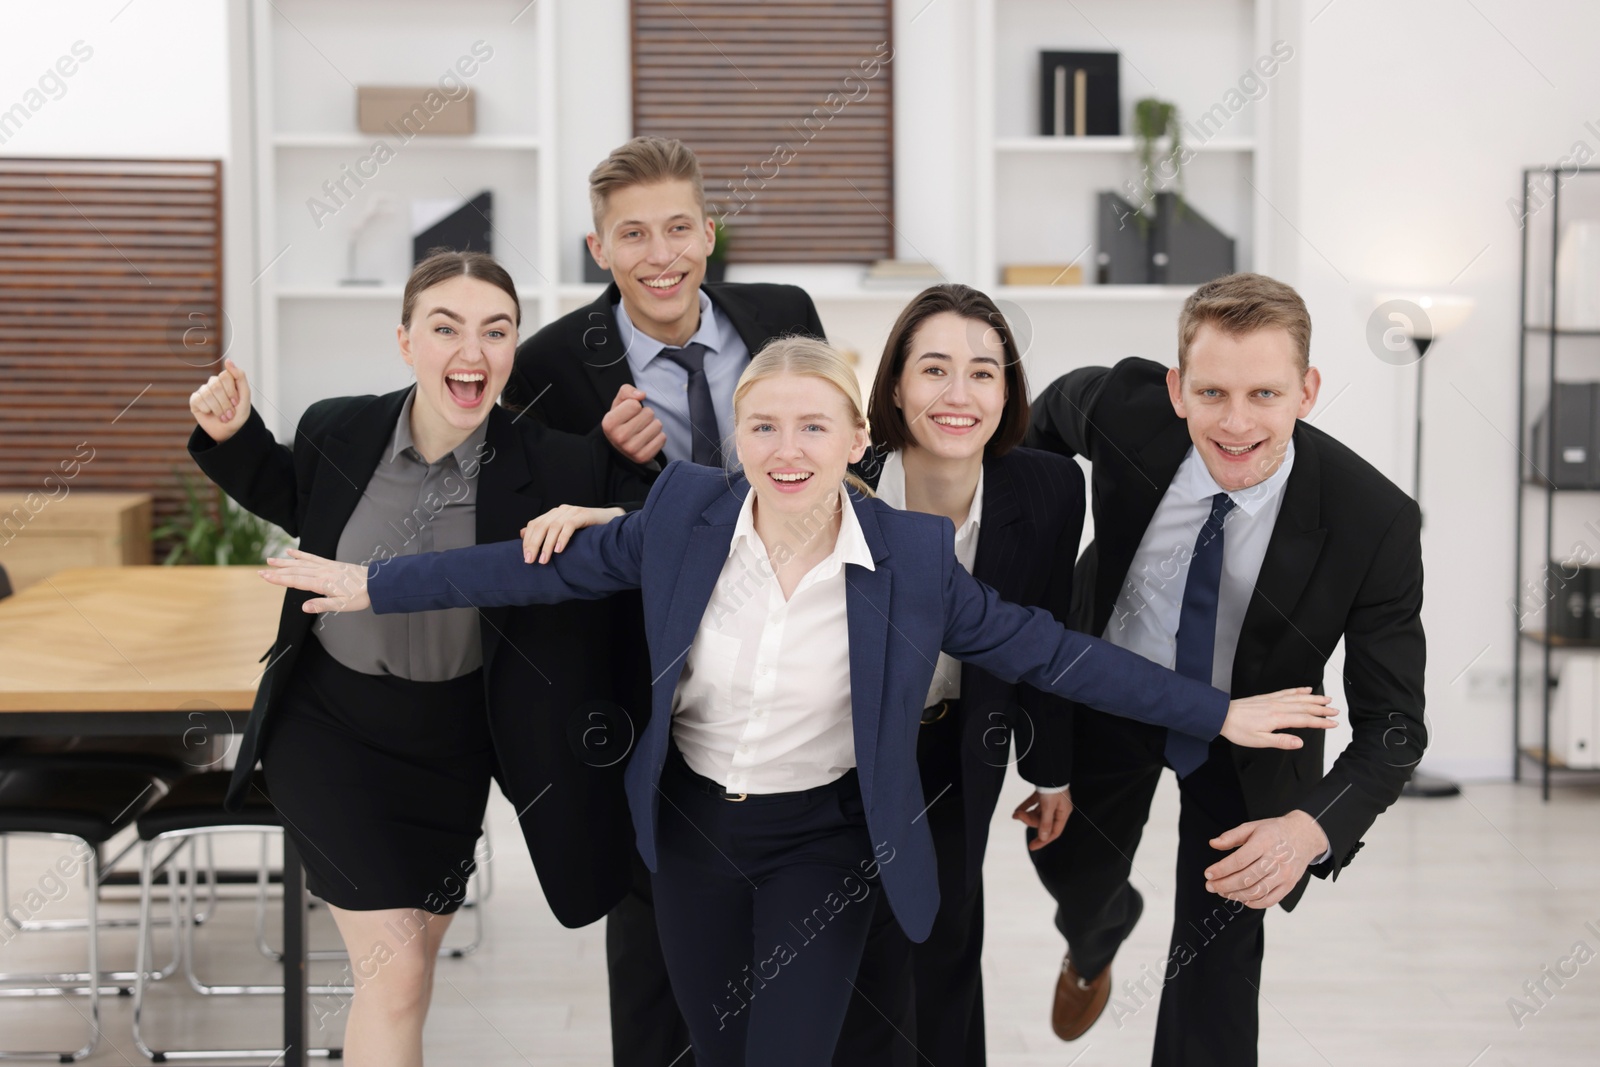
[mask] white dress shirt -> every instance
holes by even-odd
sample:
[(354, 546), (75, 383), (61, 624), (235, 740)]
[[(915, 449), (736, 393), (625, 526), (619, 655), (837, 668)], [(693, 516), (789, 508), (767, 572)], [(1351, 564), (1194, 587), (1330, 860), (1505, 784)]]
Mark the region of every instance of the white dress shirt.
[[(981, 523), (984, 482), (981, 466), (976, 490), (965, 520), (955, 532), (955, 556), (969, 574), (973, 572)], [(876, 495), (886, 503), (900, 510), (906, 510), (905, 470), (900, 450), (888, 452), (883, 461)], [(941, 651), (924, 706), (930, 708), (947, 699), (958, 699), (961, 693), (961, 663)]]
[[(1137, 549), (1104, 634), (1104, 639), (1170, 669), (1175, 665), (1177, 633), (1188, 569), (1200, 531), (1210, 513), (1212, 499), (1221, 489), (1192, 445), (1156, 510)], [(1236, 506), (1223, 521), (1223, 562), (1218, 601), (1211, 685), (1231, 692), (1233, 662), (1243, 621), (1274, 528), (1286, 484), (1295, 459), (1292, 439), (1278, 470), (1266, 480), (1244, 490), (1228, 493)]]
[[(660, 354), (668, 346), (636, 328), (621, 301), (615, 307), (621, 338), (635, 385), (647, 394), (646, 402), (661, 420), (667, 439), (664, 449), (666, 460), (691, 460), (694, 440), (688, 398), (688, 370)], [(732, 394), (751, 354), (727, 316), (719, 314), (703, 288), (698, 293), (700, 312), (699, 326), (688, 342), (705, 345), (704, 366), (723, 451), (730, 455), (733, 430)]]
[[(770, 793), (803, 790), (827, 784), (856, 766), (853, 737), (845, 564), (876, 568), (852, 506), (846, 498), (834, 551), (804, 575), (787, 602), (769, 557), (770, 547), (757, 535), (753, 522), (754, 490), (747, 494), (737, 520), (727, 558), (703, 616), (673, 698), (673, 737), (689, 768), (734, 793)], [(787, 551), (802, 551), (798, 540)], [(807, 535), (796, 527), (797, 540)]]

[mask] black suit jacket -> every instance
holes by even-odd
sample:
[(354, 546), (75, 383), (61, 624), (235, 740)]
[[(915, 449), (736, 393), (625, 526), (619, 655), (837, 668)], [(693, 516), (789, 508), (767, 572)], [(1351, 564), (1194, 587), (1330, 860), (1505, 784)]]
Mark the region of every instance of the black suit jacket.
[[(1086, 508), (1082, 471), (1074, 461), (1034, 449), (1020, 448), (984, 460), (983, 508), (973, 575), (1009, 601), (1026, 606), (1042, 606), (1069, 626), (1073, 579), (1071, 562), (1077, 555)], [(971, 664), (963, 664), (961, 676), (960, 769), (966, 833), (966, 875), (969, 888), (978, 884), (992, 818), (1012, 757), (1023, 777), (1036, 786), (1068, 785), (1072, 761), (1072, 702), (996, 676)], [(882, 469), (871, 453), (856, 470), (875, 489)]]
[[(621, 293), (613, 281), (596, 301), (547, 325), (519, 346), (513, 374), (503, 394), (507, 407), (521, 411), (555, 429), (600, 436), (599, 425), (622, 384), (634, 384), (615, 311)], [(823, 339), (822, 325), (809, 295), (801, 288), (785, 284), (707, 283), (702, 287), (718, 311), (725, 314), (753, 356), (774, 337), (799, 333)]]
[[(481, 635), (487, 703), (503, 790), (521, 814), (521, 825), (551, 910), (565, 926), (585, 925), (608, 912), (626, 889), (632, 834), (621, 781), (632, 726), (617, 704), (631, 701), (630, 678), (614, 666), (627, 651), (614, 648), (615, 601), (597, 602), (481, 611)], [(407, 391), (384, 395), (337, 398), (316, 402), (301, 419), (293, 449), (277, 443), (254, 409), (237, 434), (219, 445), (197, 427), (189, 441), (190, 454), (209, 477), (242, 506), (299, 537), (301, 549), (330, 557), (391, 436)], [(476, 537), (479, 544), (517, 538), (524, 523), (559, 503), (588, 504), (641, 499), (649, 488), (635, 470), (601, 442), (559, 433), (496, 408), (490, 411), (476, 500)], [(240, 803), (315, 617), (300, 610), (311, 594), (288, 590), (229, 790), (229, 806)]]
[[(502, 395), (508, 409), (523, 412), (520, 422), (537, 421), (555, 430), (585, 435), (599, 447), (610, 448), (599, 426), (621, 385), (634, 382), (615, 312), (621, 294), (613, 281), (597, 300), (548, 324), (518, 347), (513, 373)], [(798, 333), (824, 337), (814, 305), (804, 290), (794, 286), (771, 284), (706, 283), (702, 286), (720, 313), (726, 315), (752, 355), (774, 337)], [(632, 591), (614, 595), (611, 628), (615, 670), (627, 683), (618, 687), (627, 716), (615, 731), (630, 737), (640, 736), (648, 724), (651, 706), (651, 677), (640, 594)], [(645, 475), (652, 480), (662, 464), (657, 461)], [(620, 786), (611, 800), (621, 802)]]
[[(1423, 717), (1425, 644), (1420, 616), (1423, 588), (1419, 509), (1413, 501), (1359, 456), (1327, 434), (1301, 421), (1294, 430), (1295, 460), (1238, 642), (1230, 693), (1242, 697), (1307, 684), (1320, 693), (1326, 661), (1341, 638), (1345, 641), (1345, 689), (1352, 739), (1327, 774), (1323, 773), (1323, 731), (1299, 731), (1306, 743), (1300, 750), (1232, 749), (1250, 819), (1273, 817), (1301, 808), (1318, 819), (1329, 840), (1333, 856), (1311, 872), (1332, 877), (1349, 863), (1374, 819), (1396, 799), (1427, 744)], [(1046, 388), (1033, 405), (1028, 444), (1090, 459), (1095, 540), (1078, 563), (1073, 625), (1090, 634), (1103, 634), (1147, 525), (1191, 445), (1186, 423), (1173, 412), (1165, 382), (1166, 366), (1131, 357), (1110, 368), (1090, 367), (1071, 372)], [(1304, 881), (1282, 903), (1290, 909), (1305, 889)]]

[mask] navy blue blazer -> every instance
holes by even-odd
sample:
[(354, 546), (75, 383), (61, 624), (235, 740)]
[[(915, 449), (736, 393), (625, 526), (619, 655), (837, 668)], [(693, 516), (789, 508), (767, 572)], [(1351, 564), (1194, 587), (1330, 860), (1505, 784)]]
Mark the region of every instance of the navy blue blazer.
[[(1160, 724), (1208, 741), (1218, 735), (1227, 713), (1228, 695), (1095, 638), (1066, 629), (1047, 610), (1011, 605), (965, 571), (954, 556), (954, 526), (944, 517), (897, 510), (877, 499), (850, 495), (877, 569), (846, 565), (847, 609), (855, 754), (868, 825), (889, 902), (900, 925), (913, 941), (925, 941), (939, 906), (938, 881), (916, 756), (921, 713), (939, 650), (1002, 677), (1144, 722)], [(667, 465), (640, 511), (578, 534), (549, 565), (525, 564), (520, 541), (393, 559), (372, 567), (368, 589), (375, 612), (390, 612), (473, 606), (483, 608), (597, 598), (635, 587), (641, 589), (653, 676), (652, 712), (624, 778), (639, 851), (649, 868), (656, 869), (657, 786), (669, 750), (671, 704), (682, 667), (726, 560), (748, 483), (723, 471), (679, 461)]]

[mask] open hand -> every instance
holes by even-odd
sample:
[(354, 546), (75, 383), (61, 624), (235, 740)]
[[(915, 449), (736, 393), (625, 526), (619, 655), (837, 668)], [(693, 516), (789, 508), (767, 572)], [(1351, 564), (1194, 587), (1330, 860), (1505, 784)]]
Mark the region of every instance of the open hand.
[(371, 606), (367, 591), (367, 565), (342, 563), (292, 548), (287, 550), (288, 558), (270, 558), (266, 561), (270, 569), (258, 572), (268, 583), (321, 594), (303, 604), (303, 611), (315, 614), (332, 612), (365, 610)]
[(1308, 865), (1329, 848), (1328, 838), (1316, 820), (1304, 811), (1296, 810), (1283, 817), (1246, 822), (1209, 842), (1215, 850), (1236, 850), (1205, 870), (1206, 890), (1256, 909), (1265, 909), (1279, 902), (1299, 883)]
[(661, 451), (667, 440), (663, 425), (653, 410), (643, 404), (647, 394), (630, 384), (623, 384), (619, 389), (610, 410), (603, 416), (601, 426), (604, 434), (613, 447), (635, 463), (648, 463)]
[(564, 550), (574, 532), (585, 527), (603, 524), (626, 513), (622, 508), (590, 508), (572, 505), (560, 505), (531, 520), (521, 531), (523, 541), (525, 563), (549, 563), (552, 552), (559, 553)]
[(229, 358), (219, 373), (212, 376), (189, 397), (190, 409), (201, 429), (218, 444), (232, 437), (247, 419), (251, 408), (251, 391), (244, 372)]
[(1328, 696), (1313, 694), (1310, 687), (1300, 687), (1231, 701), (1220, 735), (1237, 745), (1254, 748), (1300, 749), (1305, 742), (1298, 736), (1277, 732), (1282, 730), (1311, 728), (1330, 729), (1337, 725), (1338, 710), (1330, 705)]

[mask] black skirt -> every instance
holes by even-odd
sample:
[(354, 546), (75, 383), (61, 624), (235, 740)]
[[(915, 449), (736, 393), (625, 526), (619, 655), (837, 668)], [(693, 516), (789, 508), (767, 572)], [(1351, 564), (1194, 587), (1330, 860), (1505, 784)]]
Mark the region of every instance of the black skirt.
[(293, 677), (268, 732), (262, 763), (271, 797), (301, 854), (310, 890), (329, 904), (349, 910), (416, 908), (439, 914), (455, 912), (464, 897), (495, 767), (481, 670), (443, 682), (420, 682), (353, 671), (337, 661), (311, 636), (298, 659)]

